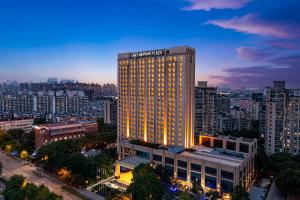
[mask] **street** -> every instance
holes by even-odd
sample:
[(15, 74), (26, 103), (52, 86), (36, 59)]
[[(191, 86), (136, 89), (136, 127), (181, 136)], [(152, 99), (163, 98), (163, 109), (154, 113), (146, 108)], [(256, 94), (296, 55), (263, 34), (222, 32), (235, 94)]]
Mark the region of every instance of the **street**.
[(0, 154), (0, 159), (2, 162), (3, 166), (3, 170), (2, 177), (7, 180), (14, 174), (21, 175), (25, 177), (26, 177), (26, 181), (29, 182), (39, 185), (43, 184), (48, 187), (50, 191), (54, 192), (59, 195), (63, 196), (64, 200), (81, 200), (78, 197), (62, 189), (60, 184), (52, 180), (45, 176), (41, 177), (36, 176), (33, 172), (36, 171), (36, 167), (29, 164), (27, 165), (24, 164), (24, 161), (11, 158), (7, 156), (1, 151)]

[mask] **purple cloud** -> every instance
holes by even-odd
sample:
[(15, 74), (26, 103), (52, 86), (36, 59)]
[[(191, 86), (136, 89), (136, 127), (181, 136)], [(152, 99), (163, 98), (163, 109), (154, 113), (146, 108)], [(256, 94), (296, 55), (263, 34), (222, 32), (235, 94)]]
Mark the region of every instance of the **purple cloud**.
[(268, 41), (267, 44), (271, 47), (281, 49), (296, 49), (299, 47), (296, 44), (287, 42), (277, 41)]
[(293, 55), (289, 56), (282, 56), (270, 59), (269, 62), (272, 64), (263, 66), (238, 67), (234, 67), (228, 68), (222, 71), (226, 74), (221, 76), (219, 75), (214, 75), (209, 78), (217, 81), (221, 82), (222, 86), (235, 87), (240, 87), (244, 86), (249, 87), (258, 87), (262, 86), (264, 87), (270, 84), (274, 80), (286, 80), (290, 87), (300, 87), (300, 82), (299, 78), (300, 70), (300, 55)]
[(191, 3), (191, 5), (183, 8), (183, 10), (189, 10), (187, 11), (196, 10), (202, 10), (209, 11), (213, 9), (238, 9), (245, 6), (246, 4), (250, 2), (250, 0), (185, 0)]
[(288, 39), (289, 38), (296, 38), (300, 36), (300, 29), (299, 25), (295, 24), (282, 23), (282, 22), (269, 21), (261, 18), (258, 14), (248, 14), (242, 17), (236, 17), (229, 19), (210, 20), (206, 23), (209, 24), (215, 25), (226, 29), (231, 29), (239, 32), (251, 34), (255, 34), (265, 36), (269, 36)]
[(267, 58), (273, 54), (269, 52), (264, 51), (266, 50), (261, 50), (256, 48), (242, 47), (238, 47), (236, 50), (238, 56), (245, 59), (252, 61), (263, 61)]

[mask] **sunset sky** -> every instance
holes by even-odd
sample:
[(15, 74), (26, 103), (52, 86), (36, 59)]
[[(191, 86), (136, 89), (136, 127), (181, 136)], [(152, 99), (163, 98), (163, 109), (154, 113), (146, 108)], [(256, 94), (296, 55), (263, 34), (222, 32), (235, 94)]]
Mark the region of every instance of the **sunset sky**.
[(271, 84), (271, 80), (286, 80), (289, 87), (300, 87), (300, 1), (296, 0), (0, 0), (0, 83), (6, 80), (29, 81), (43, 81), (49, 77), (68, 78), (85, 82), (116, 83), (117, 75), (117, 68), (116, 61), (118, 53), (123, 52), (165, 48), (181, 45), (188, 45), (196, 48), (197, 53), (196, 62), (196, 80), (208, 80), (210, 85), (237, 87), (263, 87)]

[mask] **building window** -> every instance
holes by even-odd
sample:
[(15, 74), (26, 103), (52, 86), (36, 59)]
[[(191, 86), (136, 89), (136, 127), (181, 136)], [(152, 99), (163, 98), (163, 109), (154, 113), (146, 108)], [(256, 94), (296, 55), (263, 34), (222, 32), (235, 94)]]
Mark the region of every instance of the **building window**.
[(187, 168), (187, 162), (185, 161), (178, 160), (178, 166), (180, 167)]
[(201, 165), (197, 164), (191, 163), (191, 170), (201, 172)]
[(187, 171), (183, 169), (178, 168), (178, 172), (177, 170), (178, 174), (177, 172), (177, 177), (182, 180), (186, 180), (187, 176)]
[(223, 140), (215, 139), (214, 142), (214, 147), (219, 148), (223, 148)]
[(211, 188), (212, 189), (216, 189), (216, 178), (215, 177), (205, 176), (205, 186)]
[(217, 170), (214, 168), (209, 167), (205, 167), (205, 173), (207, 174), (216, 176)]
[(166, 157), (165, 160), (166, 165), (167, 164), (174, 165), (174, 160), (175, 159)]
[(224, 192), (232, 192), (233, 190), (233, 183), (231, 181), (221, 180), (221, 190)]
[(247, 144), (240, 143), (240, 152), (248, 153), (249, 151), (249, 145)]
[(162, 156), (153, 154), (153, 160), (155, 161), (162, 162)]
[(228, 180), (233, 180), (233, 173), (231, 172), (221, 170), (221, 178), (230, 179)]
[(136, 156), (148, 159), (150, 158), (150, 154), (149, 153), (136, 150)]
[(228, 150), (232, 150), (235, 151), (236, 149), (236, 143), (234, 142), (227, 141), (226, 143), (226, 147)]
[(171, 166), (166, 165), (165, 167), (167, 175), (172, 176), (174, 175), (174, 168)]
[(201, 174), (200, 173), (192, 172), (191, 173), (191, 181), (196, 182), (200, 181), (201, 179)]

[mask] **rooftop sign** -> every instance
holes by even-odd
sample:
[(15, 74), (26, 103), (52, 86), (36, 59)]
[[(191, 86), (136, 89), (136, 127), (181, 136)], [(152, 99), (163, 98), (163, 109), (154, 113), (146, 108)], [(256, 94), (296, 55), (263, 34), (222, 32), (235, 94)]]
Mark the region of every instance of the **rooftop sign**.
[(133, 53), (130, 54), (130, 58), (138, 58), (143, 57), (156, 56), (160, 56), (165, 54), (165, 51), (163, 50), (154, 50), (150, 51), (145, 51)]

